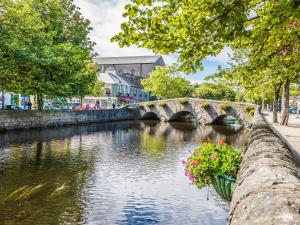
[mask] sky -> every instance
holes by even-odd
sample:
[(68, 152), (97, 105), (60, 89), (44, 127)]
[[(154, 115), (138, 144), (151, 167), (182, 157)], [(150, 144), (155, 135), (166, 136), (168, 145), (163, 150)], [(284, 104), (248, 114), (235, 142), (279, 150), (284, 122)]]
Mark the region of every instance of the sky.
[[(120, 48), (117, 43), (113, 43), (110, 41), (112, 37), (120, 31), (120, 26), (124, 19), (122, 16), (125, 4), (129, 3), (129, 0), (74, 0), (75, 4), (79, 7), (81, 12), (85, 18), (91, 21), (91, 26), (93, 30), (90, 36), (92, 40), (96, 43), (95, 50), (100, 57), (134, 56), (149, 55), (154, 55), (154, 53), (147, 49), (139, 48), (135, 46)], [(215, 72), (220, 64), (224, 68), (229, 60), (228, 53), (231, 53), (230, 49), (226, 48), (216, 57), (208, 57), (203, 61), (204, 71), (200, 71), (195, 74), (189, 75), (185, 77), (193, 83), (201, 83), (205, 77)], [(163, 57), (167, 65), (175, 63), (177, 59), (175, 55), (168, 55)]]

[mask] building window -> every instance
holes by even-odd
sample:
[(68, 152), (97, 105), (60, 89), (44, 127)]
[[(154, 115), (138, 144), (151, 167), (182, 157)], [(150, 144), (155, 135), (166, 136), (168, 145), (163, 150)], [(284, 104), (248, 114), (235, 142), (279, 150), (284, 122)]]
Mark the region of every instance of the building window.
[(135, 74), (135, 70), (133, 69), (131, 69), (131, 74)]

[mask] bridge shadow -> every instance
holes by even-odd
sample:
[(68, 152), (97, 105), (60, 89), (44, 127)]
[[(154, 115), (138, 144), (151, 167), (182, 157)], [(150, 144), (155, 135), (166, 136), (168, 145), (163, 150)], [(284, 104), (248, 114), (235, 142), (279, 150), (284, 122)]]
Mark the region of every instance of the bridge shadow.
[(141, 119), (142, 120), (159, 120), (159, 117), (156, 113), (152, 112), (149, 112), (145, 113)]
[(170, 117), (169, 121), (172, 122), (179, 122), (196, 121), (197, 119), (197, 118), (195, 114), (189, 111), (180, 111), (175, 113)]

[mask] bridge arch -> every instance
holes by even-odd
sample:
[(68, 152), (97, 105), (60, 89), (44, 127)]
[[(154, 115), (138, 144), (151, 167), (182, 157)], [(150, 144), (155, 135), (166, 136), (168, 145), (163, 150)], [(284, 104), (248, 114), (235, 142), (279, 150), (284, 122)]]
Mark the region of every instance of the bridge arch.
[(159, 120), (160, 119), (158, 115), (155, 113), (151, 111), (147, 112), (143, 115), (141, 119), (144, 120)]
[(169, 118), (169, 121), (191, 121), (196, 119), (197, 118), (195, 114), (189, 111), (179, 111), (175, 113)]
[(211, 123), (213, 125), (220, 125), (229, 124), (225, 122), (227, 121), (225, 120), (228, 120), (230, 124), (230, 121), (234, 122), (235, 121), (239, 121), (241, 124), (240, 118), (238, 118), (238, 117), (234, 115), (223, 114), (221, 115), (220, 115), (213, 119)]

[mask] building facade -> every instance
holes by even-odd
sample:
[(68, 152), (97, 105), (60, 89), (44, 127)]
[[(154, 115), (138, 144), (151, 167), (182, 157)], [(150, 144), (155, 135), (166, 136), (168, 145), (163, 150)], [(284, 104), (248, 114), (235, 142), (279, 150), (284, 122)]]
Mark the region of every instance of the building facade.
[(94, 105), (99, 105), (100, 108), (107, 108), (111, 107), (113, 103), (117, 106), (121, 106), (126, 104), (133, 103), (143, 102), (151, 100), (152, 97), (150, 93), (142, 89), (141, 80), (145, 78), (149, 78), (149, 74), (158, 66), (166, 66), (162, 56), (139, 56), (133, 57), (129, 57), (114, 57), (96, 58), (95, 60), (99, 67), (100, 71), (98, 80), (104, 83), (105, 87), (105, 91), (102, 97), (86, 97), (83, 102), (83, 104)]
[(165, 66), (165, 63), (162, 56), (130, 56), (128, 57), (103, 57), (95, 58), (95, 60), (99, 67), (101, 73), (105, 73), (109, 68), (114, 68), (114, 69), (118, 75), (127, 74), (131, 74), (138, 77), (143, 78), (149, 78), (149, 74), (158, 66)]

